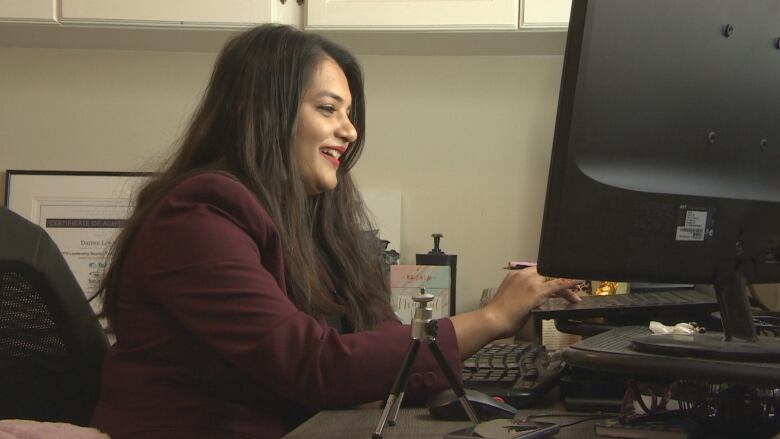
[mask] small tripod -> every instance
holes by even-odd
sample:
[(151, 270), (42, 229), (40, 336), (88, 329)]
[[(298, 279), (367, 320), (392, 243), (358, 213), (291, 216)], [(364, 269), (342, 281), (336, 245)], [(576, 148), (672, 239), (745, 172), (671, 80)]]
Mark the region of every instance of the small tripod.
[(419, 305), (415, 309), (411, 329), (412, 341), (401, 368), (397, 376), (387, 400), (376, 430), (372, 435), (372, 439), (382, 439), (382, 432), (386, 423), (392, 426), (396, 424), (397, 415), (408, 381), (410, 371), (415, 359), (421, 342), (426, 343), (437, 361), (439, 366), (446, 376), (469, 418), (474, 425), (479, 424), (479, 418), (467, 399), (463, 387), (459, 382), (436, 342), (437, 328), (437, 321), (432, 319), (432, 308), (428, 305), (435, 297), (425, 292), (425, 288), (421, 288), (419, 296), (413, 296), (412, 300)]

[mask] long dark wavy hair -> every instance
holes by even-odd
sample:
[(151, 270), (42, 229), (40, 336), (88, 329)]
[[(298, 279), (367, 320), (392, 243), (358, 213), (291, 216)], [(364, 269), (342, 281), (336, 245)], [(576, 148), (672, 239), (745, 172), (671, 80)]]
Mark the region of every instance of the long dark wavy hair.
[[(283, 243), (288, 296), (298, 308), (316, 317), (348, 314), (355, 330), (372, 329), (379, 321), (394, 317), (389, 302), (389, 287), (383, 274), (379, 249), (371, 239), (361, 238), (371, 226), (349, 172), (362, 152), (365, 129), (365, 100), (361, 68), (354, 57), (341, 47), (317, 35), (278, 25), (263, 25), (238, 35), (228, 42), (219, 55), (207, 89), (176, 152), (162, 169), (139, 191), (134, 210), (111, 250), (111, 262), (97, 294), (103, 297), (102, 315), (112, 329), (116, 319), (117, 291), (124, 261), (136, 231), (151, 209), (179, 182), (189, 176), (206, 171), (224, 172), (239, 180), (253, 193), (273, 218)], [(292, 148), (300, 104), (313, 73), (325, 58), (332, 58), (345, 73), (353, 100), (349, 117), (359, 136), (341, 159), (336, 190), (307, 197)], [(318, 267), (324, 267), (337, 286), (337, 292), (329, 292)]]

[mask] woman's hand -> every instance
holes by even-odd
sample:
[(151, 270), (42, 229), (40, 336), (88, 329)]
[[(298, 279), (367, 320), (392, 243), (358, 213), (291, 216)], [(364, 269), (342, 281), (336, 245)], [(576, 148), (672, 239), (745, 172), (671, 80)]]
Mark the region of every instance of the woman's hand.
[(559, 296), (576, 303), (582, 299), (570, 289), (582, 281), (574, 280), (549, 278), (539, 275), (535, 265), (521, 270), (513, 270), (504, 278), (491, 302), (478, 310), (451, 317), (458, 340), (461, 357), (465, 359), (489, 342), (514, 335), (529, 318), (532, 309), (542, 304), (551, 296)]
[(509, 337), (518, 331), (525, 323), (530, 316), (531, 309), (540, 306), (551, 296), (560, 296), (571, 302), (578, 302), (582, 299), (570, 289), (582, 281), (556, 278), (548, 278), (538, 274), (536, 266), (532, 266), (521, 270), (513, 270), (505, 277), (493, 299), (485, 308), (487, 319), (492, 320), (497, 332), (501, 335), (495, 338)]

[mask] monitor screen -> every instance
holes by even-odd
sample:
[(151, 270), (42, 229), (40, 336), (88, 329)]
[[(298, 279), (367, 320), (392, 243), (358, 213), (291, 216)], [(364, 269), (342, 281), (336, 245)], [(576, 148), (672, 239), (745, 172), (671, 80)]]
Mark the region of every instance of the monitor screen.
[(541, 274), (573, 278), (670, 283), (708, 283), (716, 285), (720, 308), (739, 340), (755, 338), (744, 292), (745, 283), (780, 282), (780, 59), (780, 0), (573, 0), (565, 55), (538, 262)]

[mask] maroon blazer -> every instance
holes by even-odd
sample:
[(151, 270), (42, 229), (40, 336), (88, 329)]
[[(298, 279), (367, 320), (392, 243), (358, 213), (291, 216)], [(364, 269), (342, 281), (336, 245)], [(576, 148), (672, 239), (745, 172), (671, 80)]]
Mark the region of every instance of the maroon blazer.
[[(410, 328), (395, 321), (384, 322), (376, 330), (342, 335), (325, 323), (297, 309), (286, 295), (282, 243), (268, 213), (242, 184), (220, 173), (203, 173), (180, 182), (150, 213), (140, 227), (122, 267), (116, 314), (116, 343), (111, 348), (103, 366), (101, 396), (91, 424), (115, 438), (279, 438), (319, 410), (348, 406), (385, 399), (411, 342)], [(420, 348), (407, 390), (407, 397), (423, 396), (450, 387), (428, 349)], [(460, 357), (451, 320), (440, 319), (437, 341), (456, 373), (460, 374)]]

